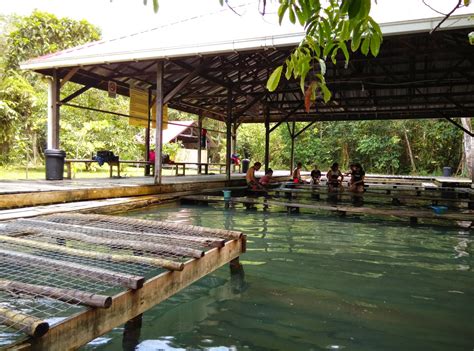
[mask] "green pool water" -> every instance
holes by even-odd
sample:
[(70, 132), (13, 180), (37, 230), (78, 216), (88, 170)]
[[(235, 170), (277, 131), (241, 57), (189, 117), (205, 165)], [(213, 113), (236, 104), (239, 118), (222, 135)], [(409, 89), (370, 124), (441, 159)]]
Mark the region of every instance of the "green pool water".
[(244, 231), (248, 237), (248, 251), (240, 258), (245, 270), (232, 276), (227, 265), (145, 313), (141, 322), (117, 328), (83, 348), (89, 350), (341, 350), (474, 350), (474, 294), (473, 249), (471, 233), (467, 230), (421, 226), (415, 227), (393, 222), (378, 222), (365, 219), (332, 217), (301, 213), (289, 215), (284, 212), (269, 212), (217, 207), (184, 206), (151, 209), (127, 214), (136, 217)]

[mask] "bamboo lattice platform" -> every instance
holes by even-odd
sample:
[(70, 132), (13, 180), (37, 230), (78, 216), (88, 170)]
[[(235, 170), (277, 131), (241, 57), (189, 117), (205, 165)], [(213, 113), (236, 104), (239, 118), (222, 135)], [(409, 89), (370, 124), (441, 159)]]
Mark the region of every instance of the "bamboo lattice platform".
[(245, 237), (239, 232), (186, 225), (103, 215), (67, 213), (0, 223), (0, 345), (25, 345), (32, 349), (62, 350), (78, 347), (145, 311), (205, 275), (240, 255), (245, 249)]
[(289, 210), (304, 208), (308, 210), (332, 212), (342, 215), (350, 214), (374, 216), (384, 218), (391, 217), (403, 219), (408, 219), (412, 223), (416, 223), (418, 219), (432, 220), (436, 222), (454, 222), (458, 225), (465, 228), (471, 227), (474, 221), (474, 211), (470, 210), (460, 210), (455, 213), (435, 214), (432, 210), (422, 209), (385, 207), (380, 207), (374, 208), (361, 206), (339, 205), (315, 203), (309, 201), (277, 199), (264, 199), (244, 197), (232, 197), (229, 201), (220, 196), (193, 195), (181, 197), (182, 201), (202, 203), (224, 203), (229, 206), (237, 204), (252, 205), (260, 205), (264, 207), (283, 207)]
[(314, 186), (308, 185), (298, 185), (294, 187), (281, 187), (269, 190), (269, 192), (278, 196), (285, 196), (289, 198), (297, 197), (301, 198), (308, 197), (325, 199), (336, 196), (343, 200), (352, 200), (355, 196), (367, 203), (397, 203), (421, 207), (422, 204), (430, 205), (438, 205), (442, 204), (452, 208), (474, 208), (474, 190), (470, 189), (445, 189), (438, 188), (434, 189), (421, 187), (398, 187), (394, 188), (390, 186), (376, 186), (372, 185), (366, 188), (364, 193), (355, 194), (351, 192), (346, 188), (344, 192), (332, 193), (328, 191), (327, 186), (323, 185)]

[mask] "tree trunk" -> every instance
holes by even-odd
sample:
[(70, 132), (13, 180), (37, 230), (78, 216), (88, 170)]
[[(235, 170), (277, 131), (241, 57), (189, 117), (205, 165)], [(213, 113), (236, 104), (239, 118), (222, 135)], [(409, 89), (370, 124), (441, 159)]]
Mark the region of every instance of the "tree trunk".
[[(469, 135), (467, 133), (463, 133), (463, 137), (464, 155), (465, 163), (468, 175), (472, 178), (474, 177), (473, 170), (473, 159), (474, 155), (473, 142), (472, 143), (473, 138)], [(461, 118), (461, 120), (463, 127), (470, 131), (472, 131), (471, 124), (471, 119), (469, 118)]]
[(406, 129), (404, 129), (404, 135), (406, 143), (409, 156), (411, 164), (412, 169), (412, 173), (416, 173), (416, 167), (412, 151), (411, 146)]
[(340, 168), (343, 169), (347, 169), (349, 165), (349, 154), (348, 145), (347, 143), (343, 143), (342, 148), (341, 160), (340, 164)]
[(34, 132), (32, 132), (32, 146), (33, 164), (36, 166), (38, 162), (39, 155), (38, 151), (37, 138), (37, 134), (34, 130)]

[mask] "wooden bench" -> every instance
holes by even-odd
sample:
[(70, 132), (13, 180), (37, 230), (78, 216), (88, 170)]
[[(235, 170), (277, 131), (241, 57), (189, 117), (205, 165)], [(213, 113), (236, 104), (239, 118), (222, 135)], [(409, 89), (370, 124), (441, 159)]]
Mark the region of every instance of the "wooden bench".
[[(186, 168), (191, 165), (195, 165), (198, 169), (198, 173), (202, 174), (203, 173), (207, 175), (209, 172), (210, 167), (215, 166), (219, 167), (219, 173), (223, 173), (222, 170), (225, 172), (226, 163), (209, 163), (187, 162), (176, 162), (174, 163), (163, 164), (163, 168), (175, 168), (175, 172), (176, 176), (185, 176), (186, 172)], [(238, 165), (239, 171), (239, 173), (241, 169), (241, 165)], [(202, 168), (204, 168), (204, 172), (202, 172)], [(180, 172), (180, 167), (181, 169), (182, 172)]]
[(150, 166), (151, 168), (151, 175), (155, 174), (154, 173), (154, 163), (153, 163), (149, 161), (144, 161), (124, 160), (121, 160), (117, 161), (112, 161), (106, 162), (109, 164), (110, 168), (110, 176), (112, 179), (113, 175), (113, 167), (115, 166), (117, 170), (117, 176), (120, 177), (120, 164), (128, 164), (139, 165)]
[(65, 159), (64, 166), (65, 164), (66, 170), (66, 179), (71, 179), (72, 177), (71, 164), (74, 163), (83, 163), (88, 164), (92, 163), (97, 162), (96, 160), (88, 159)]
[[(113, 170), (115, 166), (117, 171), (117, 176), (120, 177), (120, 164), (130, 164), (143, 165), (147, 165), (151, 166), (154, 171), (154, 164), (148, 161), (121, 160), (117, 161), (112, 161), (106, 162), (109, 166), (109, 175), (111, 179), (113, 176)], [(66, 175), (66, 179), (72, 179), (72, 172), (71, 167), (72, 163), (83, 163), (88, 164), (98, 162), (97, 160), (87, 159), (65, 159)], [(154, 173), (152, 170), (152, 175)]]
[[(204, 168), (204, 174), (209, 174), (209, 170), (210, 166), (219, 166), (219, 173), (222, 173), (223, 168), (225, 172), (226, 163), (209, 163), (187, 162), (177, 162), (175, 163), (166, 163), (162, 164), (163, 168), (173, 169), (174, 167), (176, 176), (185, 176), (186, 172), (186, 168), (191, 165), (197, 166), (199, 173), (202, 173), (202, 168)], [(111, 178), (113, 177), (114, 167), (115, 167), (117, 172), (117, 176), (120, 177), (120, 164), (148, 165), (152, 167), (152, 174), (154, 174), (154, 163), (147, 161), (121, 160), (117, 161), (112, 161), (106, 162), (109, 166), (109, 173)], [(71, 163), (83, 163), (87, 164), (89, 163), (98, 162), (96, 160), (88, 159), (65, 159), (66, 174), (67, 172), (66, 179), (72, 179)], [(241, 167), (242, 166), (238, 165), (240, 173)]]

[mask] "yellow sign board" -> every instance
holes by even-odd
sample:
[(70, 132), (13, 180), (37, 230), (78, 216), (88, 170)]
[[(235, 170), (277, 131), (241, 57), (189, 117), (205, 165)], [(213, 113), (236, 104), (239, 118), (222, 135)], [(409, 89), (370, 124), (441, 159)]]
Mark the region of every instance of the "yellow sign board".
[[(130, 88), (130, 104), (129, 113), (131, 117), (129, 117), (129, 125), (147, 127), (148, 123), (148, 95), (147, 91), (136, 89)], [(163, 108), (162, 125), (162, 129), (167, 129), (168, 115), (168, 110), (167, 105), (164, 105)], [(153, 104), (151, 111), (151, 128), (156, 128), (156, 104)]]

